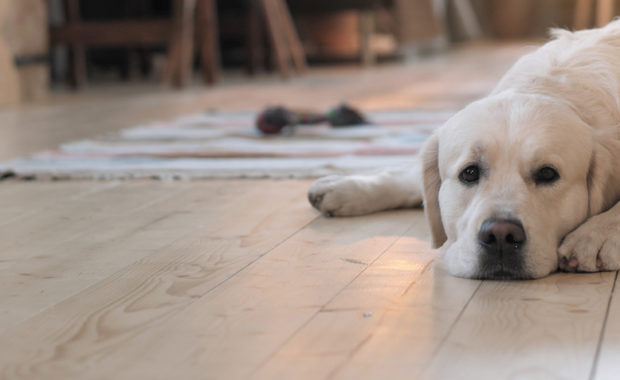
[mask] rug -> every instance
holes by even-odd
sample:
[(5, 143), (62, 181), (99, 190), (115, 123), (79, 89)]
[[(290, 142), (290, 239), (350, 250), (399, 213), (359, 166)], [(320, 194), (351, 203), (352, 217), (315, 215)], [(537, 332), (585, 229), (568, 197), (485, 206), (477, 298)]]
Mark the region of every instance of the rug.
[(239, 178), (312, 178), (326, 175), (365, 171), (406, 164), (419, 150), (427, 137), (454, 113), (447, 111), (403, 110), (367, 113), (368, 124), (343, 128), (333, 128), (326, 125), (300, 126), (276, 136), (262, 136), (254, 127), (255, 112), (205, 112), (126, 129), (121, 132), (64, 144), (57, 149), (40, 152), (29, 157), (16, 159), (0, 164), (0, 176), (13, 176), (30, 179), (119, 179), (142, 178), (176, 179)]

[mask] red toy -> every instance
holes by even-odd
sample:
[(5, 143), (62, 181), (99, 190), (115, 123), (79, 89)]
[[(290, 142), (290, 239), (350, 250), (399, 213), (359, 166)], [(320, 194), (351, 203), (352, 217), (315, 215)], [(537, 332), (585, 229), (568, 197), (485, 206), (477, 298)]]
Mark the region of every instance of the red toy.
[(281, 106), (267, 108), (257, 116), (256, 123), (257, 128), (264, 134), (278, 134), (286, 127), (290, 127), (300, 125), (327, 123), (334, 127), (348, 127), (368, 123), (363, 115), (357, 110), (343, 103), (339, 106), (332, 109), (325, 113), (291, 110)]

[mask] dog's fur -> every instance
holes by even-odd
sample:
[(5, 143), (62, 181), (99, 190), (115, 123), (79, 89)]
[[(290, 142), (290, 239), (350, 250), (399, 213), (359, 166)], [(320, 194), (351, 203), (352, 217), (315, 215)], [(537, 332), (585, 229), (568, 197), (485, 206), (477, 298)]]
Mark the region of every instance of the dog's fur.
[[(620, 270), (620, 203), (620, 147), (620, 19), (603, 28), (576, 32), (552, 30), (553, 40), (520, 59), (505, 75), (490, 95), (471, 104), (454, 116), (430, 137), (416, 161), (408, 168), (393, 169), (374, 174), (325, 177), (313, 184), (309, 192), (310, 202), (324, 214), (337, 216), (359, 215), (387, 209), (420, 205), (423, 200), (434, 247), (441, 247), (444, 266), (455, 276), (479, 278), (537, 278), (545, 276), (559, 268), (568, 271)], [(497, 219), (521, 226), (527, 239), (490, 264), (482, 257), (486, 254), (479, 239), (485, 221)], [(473, 165), (480, 171), (476, 183), (463, 182), (462, 172)], [(552, 168), (560, 177), (547, 183), (539, 178), (552, 172), (541, 173), (541, 168)]]

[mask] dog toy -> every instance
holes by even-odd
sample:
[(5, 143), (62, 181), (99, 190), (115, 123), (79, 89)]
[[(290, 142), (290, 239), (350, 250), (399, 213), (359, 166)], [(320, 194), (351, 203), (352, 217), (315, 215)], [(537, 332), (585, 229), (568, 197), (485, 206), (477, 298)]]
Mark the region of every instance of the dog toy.
[(341, 104), (325, 113), (321, 113), (309, 111), (292, 110), (281, 106), (271, 107), (267, 108), (257, 116), (256, 123), (257, 128), (264, 134), (278, 134), (286, 127), (292, 127), (298, 125), (305, 125), (312, 124), (327, 123), (334, 127), (347, 127), (367, 123), (365, 117), (357, 110), (346, 104)]

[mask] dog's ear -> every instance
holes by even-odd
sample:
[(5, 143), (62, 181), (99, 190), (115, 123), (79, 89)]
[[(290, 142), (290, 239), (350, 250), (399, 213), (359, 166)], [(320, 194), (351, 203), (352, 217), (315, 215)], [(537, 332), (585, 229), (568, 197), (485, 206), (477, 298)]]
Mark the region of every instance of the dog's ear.
[(425, 144), (422, 150), (421, 155), (423, 171), (424, 206), (426, 218), (430, 226), (432, 237), (432, 248), (439, 248), (447, 239), (441, 216), (438, 196), (441, 182), (438, 165), (438, 156), (439, 142), (437, 134), (433, 134)]
[(595, 139), (593, 143), (593, 152), (591, 157), (589, 170), (587, 178), (588, 194), (588, 215), (591, 216), (601, 213), (610, 207), (615, 193), (612, 184), (611, 172), (612, 166), (612, 157), (608, 148), (603, 144)]

